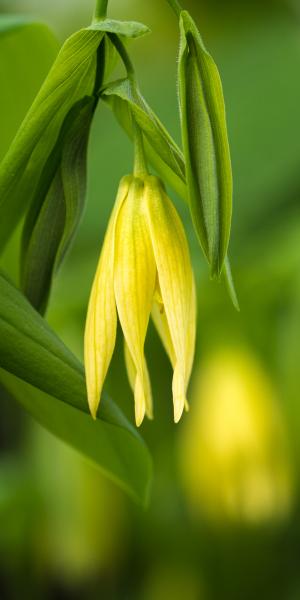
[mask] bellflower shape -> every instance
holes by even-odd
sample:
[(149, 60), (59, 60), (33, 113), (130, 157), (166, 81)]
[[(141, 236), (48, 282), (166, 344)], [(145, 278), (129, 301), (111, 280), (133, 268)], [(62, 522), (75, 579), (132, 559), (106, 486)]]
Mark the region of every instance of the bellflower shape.
[(174, 420), (178, 423), (184, 408), (188, 408), (186, 394), (194, 356), (196, 313), (195, 287), (188, 246), (182, 223), (161, 182), (157, 177), (147, 175), (142, 177), (126, 176), (121, 181), (115, 205), (110, 219), (90, 297), (85, 332), (85, 365), (89, 407), (94, 419), (98, 408), (103, 385), (112, 356), (115, 344), (118, 315), (125, 339), (125, 357), (129, 380), (135, 396), (135, 416), (138, 427), (142, 422), (145, 414), (152, 419), (152, 397), (150, 380), (144, 354), (144, 345), (150, 313), (174, 368), (173, 383)]

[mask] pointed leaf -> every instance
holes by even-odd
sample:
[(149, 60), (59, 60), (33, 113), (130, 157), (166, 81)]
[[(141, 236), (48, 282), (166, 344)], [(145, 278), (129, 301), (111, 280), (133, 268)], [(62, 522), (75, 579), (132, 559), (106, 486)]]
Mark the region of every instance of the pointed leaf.
[(232, 179), (230, 155), (227, 133), (224, 102), (221, 81), (216, 65), (204, 46), (197, 27), (187, 11), (182, 11), (180, 18), (180, 36), (179, 75), (178, 77), (183, 146), (184, 150), (189, 203), (195, 229), (204, 252), (210, 264), (213, 276), (221, 273), (228, 247), (231, 223), (232, 203)]
[(87, 144), (92, 118), (96, 104), (94, 98), (86, 97), (72, 108), (64, 122), (57, 142), (44, 167), (37, 190), (26, 219), (23, 232), (22, 245), (21, 270), (22, 288), (25, 294), (35, 308), (41, 312), (45, 310), (51, 286), (52, 276), (59, 266), (74, 236), (80, 221), (84, 205), (86, 186), (86, 166)]
[(87, 30), (81, 30), (70, 37), (63, 46), (50, 72), (22, 124), (12, 144), (0, 166), (0, 248), (3, 247), (35, 192), (35, 186), (38, 184), (41, 172), (56, 141), (65, 116), (76, 102), (85, 96), (93, 93), (95, 83), (97, 50), (103, 36), (102, 32)]

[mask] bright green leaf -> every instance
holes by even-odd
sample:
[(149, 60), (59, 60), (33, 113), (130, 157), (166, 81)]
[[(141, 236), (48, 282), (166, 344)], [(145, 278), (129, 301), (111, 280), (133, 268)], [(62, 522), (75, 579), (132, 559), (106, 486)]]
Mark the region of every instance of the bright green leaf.
[(0, 246), (2, 248), (34, 195), (44, 165), (55, 143), (64, 119), (66, 115), (74, 104), (85, 96), (93, 94), (95, 83), (97, 55), (97, 50), (103, 36), (102, 32), (88, 30), (84, 29), (74, 34), (64, 44), (50, 72), (22, 124), (12, 144), (0, 166)]

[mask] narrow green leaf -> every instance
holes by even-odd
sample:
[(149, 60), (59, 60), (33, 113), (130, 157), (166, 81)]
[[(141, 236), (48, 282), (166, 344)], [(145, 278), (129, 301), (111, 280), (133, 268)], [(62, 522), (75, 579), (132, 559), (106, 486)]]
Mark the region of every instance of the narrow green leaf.
[[(64, 230), (65, 216), (65, 201), (60, 171), (59, 168), (42, 203), (33, 228), (26, 252), (23, 254), (21, 266), (21, 276), (22, 290), (30, 302), (39, 312), (44, 313), (47, 305), (53, 273), (55, 260)], [(31, 217), (30, 211), (28, 216)]]
[(96, 74), (97, 50), (103, 36), (101, 31), (81, 30), (70, 37), (63, 46), (50, 72), (22, 124), (12, 144), (0, 166), (0, 249), (3, 247), (34, 194), (43, 168), (55, 143), (65, 117), (73, 105), (84, 96), (93, 94)]
[(139, 37), (146, 34), (150, 32), (150, 29), (145, 25), (141, 23), (133, 21), (122, 21), (110, 19), (105, 19), (93, 22), (87, 29), (95, 31), (100, 31), (109, 33), (113, 33), (129, 38), (134, 38)]
[(41, 312), (45, 312), (53, 275), (59, 266), (75, 234), (83, 211), (86, 187), (86, 167), (87, 147), (90, 128), (96, 103), (94, 98), (86, 97), (73, 106), (66, 118), (63, 125), (57, 142), (43, 170), (36, 193), (25, 221), (22, 240), (21, 273), (22, 288), (25, 294), (35, 308)]
[(67, 133), (63, 144), (60, 170), (65, 201), (65, 223), (63, 235), (56, 260), (56, 269), (60, 265), (73, 239), (78, 227), (83, 213), (87, 181), (87, 155), (89, 135), (93, 117), (96, 106), (96, 102), (94, 97), (86, 97), (81, 102), (74, 106), (71, 112), (68, 116), (69, 123), (66, 123), (66, 127)]
[(203, 250), (211, 266), (212, 274), (220, 275), (227, 252), (230, 234), (232, 206), (232, 177), (230, 155), (227, 133), (224, 102), (221, 81), (216, 65), (204, 46), (197, 27), (187, 11), (181, 11), (180, 22), (179, 87), (179, 92), (183, 145), (185, 160), (189, 203), (194, 226)]
[[(140, 436), (113, 402), (104, 394), (101, 402), (98, 419), (95, 423), (89, 415), (86, 394), (84, 372), (82, 365), (51, 329), (46, 322), (32, 307), (23, 295), (8, 281), (4, 275), (0, 273), (0, 368), (8, 373), (1, 372), (0, 379), (11, 393), (27, 408), (35, 418), (56, 435), (77, 448), (92, 459), (110, 476), (142, 501), (146, 499), (151, 469), (149, 454)], [(9, 373), (23, 380), (16, 383)], [(32, 386), (43, 392), (39, 393)]]
[(113, 83), (102, 90), (101, 97), (112, 109), (116, 116), (119, 122), (131, 139), (133, 138), (132, 114), (143, 133), (145, 150), (149, 160), (157, 172), (180, 196), (185, 197), (185, 170), (183, 157), (180, 150), (158, 118), (146, 102), (137, 88), (129, 79), (125, 79)]

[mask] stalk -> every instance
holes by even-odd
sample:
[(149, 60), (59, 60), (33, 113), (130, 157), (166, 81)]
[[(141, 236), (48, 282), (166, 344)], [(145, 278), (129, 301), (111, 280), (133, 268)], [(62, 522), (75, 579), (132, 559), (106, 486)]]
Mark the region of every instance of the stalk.
[(101, 20), (105, 18), (107, 13), (108, 0), (96, 0), (96, 4), (94, 12), (93, 20), (96, 21), (97, 21)]

